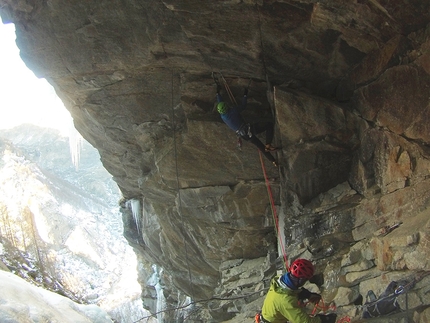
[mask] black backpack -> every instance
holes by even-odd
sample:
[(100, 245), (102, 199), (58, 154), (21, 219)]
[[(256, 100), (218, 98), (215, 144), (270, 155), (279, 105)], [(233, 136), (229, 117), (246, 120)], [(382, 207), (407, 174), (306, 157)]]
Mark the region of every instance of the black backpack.
[(401, 309), (399, 304), (397, 300), (398, 296), (406, 291), (404, 286), (410, 285), (405, 282), (400, 282), (392, 281), (387, 287), (385, 291), (377, 298), (372, 290), (369, 290), (366, 297), (366, 302), (363, 306), (363, 318), (370, 318), (385, 315), (392, 314), (400, 311)]

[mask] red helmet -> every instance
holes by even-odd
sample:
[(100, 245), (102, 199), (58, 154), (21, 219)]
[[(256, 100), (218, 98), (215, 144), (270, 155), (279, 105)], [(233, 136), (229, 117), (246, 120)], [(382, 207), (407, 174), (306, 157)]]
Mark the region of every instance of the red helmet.
[(297, 278), (299, 278), (310, 279), (314, 274), (314, 267), (312, 263), (308, 260), (304, 259), (296, 259), (291, 265), (289, 270), (292, 275)]

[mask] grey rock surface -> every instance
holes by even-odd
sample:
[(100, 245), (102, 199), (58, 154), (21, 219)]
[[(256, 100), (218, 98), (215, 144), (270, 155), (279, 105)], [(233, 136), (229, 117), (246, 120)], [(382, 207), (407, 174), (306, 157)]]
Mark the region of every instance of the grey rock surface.
[[(222, 123), (214, 108), (215, 86), (210, 73), (221, 72), (237, 101), (251, 78), (247, 120), (274, 120), (276, 124), (275, 144), (283, 147), (276, 155), (281, 167), (275, 168), (264, 160), (279, 215), (289, 258), (305, 256), (315, 261), (319, 273), (328, 277), (318, 284), (334, 297), (337, 288), (363, 284), (387, 271), (407, 273), (429, 269), (427, 261), (416, 263), (391, 250), (392, 257), (383, 257), (391, 247), (387, 236), (378, 236), (378, 230), (397, 222), (411, 222), (427, 213), (429, 184), (428, 175), (430, 52), (429, 38), (430, 4), (426, 1), (317, 2), (313, 1), (99, 1), (95, 2), (19, 1), (1, 0), (1, 16), (17, 25), (17, 42), (24, 60), (37, 76), (44, 77), (52, 84), (72, 115), (77, 129), (100, 153), (103, 164), (114, 177), (125, 199), (139, 199), (143, 205), (142, 228), (137, 230), (130, 221), (125, 233), (139, 254), (166, 269), (173, 285), (195, 300), (205, 300), (228, 291), (217, 290), (222, 280), (221, 266), (229, 261), (248, 260), (262, 257), (275, 258), (276, 236), (258, 153), (254, 147), (245, 142), (241, 152), (236, 149), (235, 135)], [(202, 306), (207, 314), (205, 321), (227, 321), (241, 314), (251, 318), (255, 309), (225, 301)], [(361, 259), (351, 262), (356, 268), (342, 277), (340, 264), (355, 244), (364, 241), (373, 246), (362, 256), (368, 261), (374, 261), (376, 268)], [(426, 234), (409, 238), (411, 254), (425, 251)], [(338, 184), (347, 191), (341, 195)]]

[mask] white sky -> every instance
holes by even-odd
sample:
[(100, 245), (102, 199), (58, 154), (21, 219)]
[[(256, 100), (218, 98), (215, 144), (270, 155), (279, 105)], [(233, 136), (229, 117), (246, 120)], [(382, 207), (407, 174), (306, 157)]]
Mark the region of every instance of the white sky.
[(16, 45), (15, 40), (15, 28), (13, 24), (4, 25), (0, 19), (0, 129), (5, 129), (12, 128), (23, 123), (31, 123), (43, 127), (53, 128), (60, 130), (63, 135), (68, 135), (72, 117), (56, 94), (52, 86), (44, 79), (38, 79), (31, 70), (28, 69), (19, 55), (19, 50)]

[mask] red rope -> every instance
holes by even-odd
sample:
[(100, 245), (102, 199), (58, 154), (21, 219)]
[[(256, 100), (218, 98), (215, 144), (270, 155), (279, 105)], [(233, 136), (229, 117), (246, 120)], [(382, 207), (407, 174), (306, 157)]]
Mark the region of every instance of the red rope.
[[(288, 261), (284, 246), (281, 238), (279, 224), (276, 210), (274, 202), (270, 184), (268, 179), (261, 151), (259, 150), (260, 161), (264, 176), (269, 198), (271, 203), (271, 207), (277, 230), (278, 237), (279, 243), (281, 247), (283, 253), (285, 268), (287, 271), (288, 265)], [(321, 297), (319, 302), (315, 304), (314, 308), (311, 314), (313, 317), (319, 309), (321, 311), (324, 313), (330, 309), (336, 312), (336, 305), (332, 304), (326, 305)], [(344, 316), (339, 319), (336, 323), (350, 323), (351, 321), (350, 317)], [(302, 304), (305, 306), (308, 304)]]
[(317, 312), (319, 310), (323, 312), (324, 313), (331, 309), (334, 311), (336, 311), (336, 306), (333, 304), (326, 305), (323, 299), (321, 298), (319, 302), (315, 304), (314, 308), (311, 314), (312, 315), (314, 316)]
[(221, 76), (226, 90), (230, 98), (230, 99), (234, 105), (237, 105), (237, 103), (231, 90), (230, 87), (229, 87), (227, 82), (222, 74), (220, 73)]
[[(335, 304), (331, 304), (327, 305), (325, 304), (322, 298), (321, 298), (319, 302), (314, 304), (314, 307), (310, 315), (315, 316), (319, 310), (323, 313), (325, 313), (329, 310), (333, 310), (331, 311), (335, 312), (337, 308)], [(343, 316), (336, 321), (336, 323), (350, 323), (352, 319), (348, 316)], [(299, 306), (304, 307), (305, 307), (312, 302), (307, 301), (303, 303), (299, 299)]]
[[(336, 311), (336, 306), (337, 305), (333, 304), (326, 305), (322, 298), (321, 298), (319, 302), (315, 304), (315, 305), (311, 314), (314, 317), (318, 310), (319, 310), (324, 313), (330, 310)], [(340, 318), (339, 318), (336, 323), (349, 323), (351, 322), (351, 318), (349, 316), (345, 316)]]
[(263, 172), (268, 193), (269, 199), (270, 199), (272, 212), (276, 226), (279, 243), (280, 244), (283, 255), (285, 268), (287, 271), (288, 267), (288, 261), (284, 245), (281, 238), (281, 234), (279, 226), (279, 223), (276, 210), (270, 185), (267, 175), (261, 151), (259, 149), (259, 153), (261, 164), (261, 165)]

